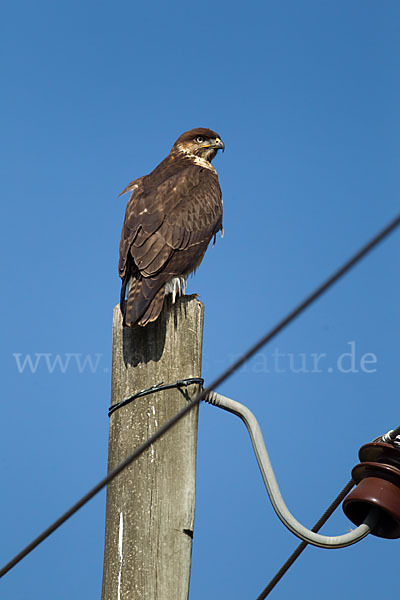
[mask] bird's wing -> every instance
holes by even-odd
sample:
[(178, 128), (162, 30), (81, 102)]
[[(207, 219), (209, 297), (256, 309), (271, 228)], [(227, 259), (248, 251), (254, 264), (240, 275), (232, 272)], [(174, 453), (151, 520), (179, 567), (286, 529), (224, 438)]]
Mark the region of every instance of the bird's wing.
[[(127, 262), (133, 260), (135, 268), (145, 278), (158, 276), (168, 262), (168, 275), (181, 274), (191, 266), (185, 262), (194, 262), (195, 246), (198, 246), (202, 256), (210, 240), (222, 227), (222, 205), (221, 194), (217, 175), (209, 170), (190, 165), (177, 171), (164, 180), (154, 182), (151, 174), (139, 180), (138, 187), (133, 189), (127, 208), (121, 238), (119, 272), (122, 278), (126, 276)], [(171, 260), (176, 251), (188, 250), (180, 255), (180, 261)], [(183, 255), (187, 256), (187, 260), (183, 260)]]

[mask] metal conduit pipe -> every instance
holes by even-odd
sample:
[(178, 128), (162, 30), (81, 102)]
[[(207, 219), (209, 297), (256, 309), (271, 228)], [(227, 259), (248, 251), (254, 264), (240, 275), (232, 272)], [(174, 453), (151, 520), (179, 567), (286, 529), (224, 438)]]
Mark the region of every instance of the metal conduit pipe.
[(297, 537), (308, 543), (321, 548), (341, 548), (349, 546), (364, 538), (376, 524), (378, 517), (376, 509), (372, 508), (365, 518), (364, 522), (351, 532), (337, 536), (327, 536), (315, 533), (305, 527), (295, 519), (288, 509), (281, 495), (258, 422), (252, 412), (245, 405), (211, 391), (205, 398), (206, 402), (223, 409), (236, 415), (243, 421), (247, 428), (262, 476), (272, 505), (276, 513), (284, 525)]

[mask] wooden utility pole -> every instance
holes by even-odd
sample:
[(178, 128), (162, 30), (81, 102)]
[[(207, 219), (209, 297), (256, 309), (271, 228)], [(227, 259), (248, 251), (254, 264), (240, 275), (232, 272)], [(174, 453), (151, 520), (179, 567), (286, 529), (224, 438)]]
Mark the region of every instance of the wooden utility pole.
[[(195, 499), (195, 469), (198, 411), (197, 406), (110, 483), (107, 490), (106, 526), (102, 600), (188, 600)], [(202, 331), (204, 307), (194, 296), (182, 296), (173, 305), (169, 296), (166, 300), (163, 311), (157, 321), (145, 327), (123, 328), (119, 305), (114, 309), (113, 322), (112, 393), (111, 404), (115, 404), (141, 390), (162, 382), (173, 384), (176, 380), (201, 376)], [(110, 418), (108, 470), (112, 470), (137, 447), (186, 404), (187, 400), (179, 389), (170, 389), (139, 398), (115, 411)], [(191, 399), (200, 390), (196, 384), (183, 389)]]

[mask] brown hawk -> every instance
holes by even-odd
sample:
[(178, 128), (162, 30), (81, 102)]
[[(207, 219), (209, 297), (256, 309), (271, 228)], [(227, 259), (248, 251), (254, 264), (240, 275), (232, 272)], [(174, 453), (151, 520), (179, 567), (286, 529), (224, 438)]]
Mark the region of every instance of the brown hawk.
[(188, 275), (194, 272), (200, 264), (210, 241), (222, 229), (222, 196), (217, 173), (211, 163), (219, 148), (224, 150), (224, 145), (217, 133), (205, 128), (197, 128), (182, 134), (174, 144), (168, 156), (149, 174), (132, 181), (122, 193), (131, 192), (125, 215), (120, 244), (119, 275), (122, 279), (120, 307), (124, 317), (124, 325), (131, 326), (138, 324), (143, 326), (157, 319), (162, 309), (165, 295), (172, 292), (174, 302), (176, 294), (184, 293)]

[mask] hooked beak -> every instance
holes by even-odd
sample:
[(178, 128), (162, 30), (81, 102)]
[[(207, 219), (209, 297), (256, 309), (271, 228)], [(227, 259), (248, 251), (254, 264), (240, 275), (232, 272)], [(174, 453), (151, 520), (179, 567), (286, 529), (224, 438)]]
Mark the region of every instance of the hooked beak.
[(202, 145), (203, 148), (213, 148), (217, 150), (221, 149), (224, 153), (225, 146), (221, 139), (219, 138), (214, 138), (216, 139), (212, 142), (214, 143)]
[(223, 153), (225, 149), (225, 146), (221, 139), (220, 138), (216, 138), (213, 147), (217, 149), (221, 149)]

